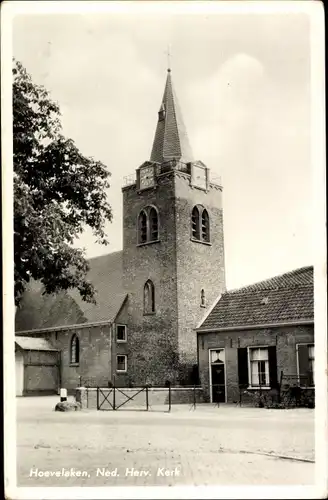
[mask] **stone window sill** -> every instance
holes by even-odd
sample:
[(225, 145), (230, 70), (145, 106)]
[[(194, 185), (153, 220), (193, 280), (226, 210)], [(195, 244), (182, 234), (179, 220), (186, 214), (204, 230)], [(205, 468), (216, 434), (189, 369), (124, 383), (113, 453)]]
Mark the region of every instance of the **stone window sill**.
[(71, 367), (75, 367), (79, 366), (79, 363), (70, 363), (69, 366)]
[(271, 390), (271, 387), (269, 386), (250, 386), (245, 390)]
[(138, 242), (137, 247), (140, 247), (153, 244), (161, 242), (160, 241), (158, 238), (157, 240), (147, 241), (148, 242), (139, 243)]
[(123, 340), (121, 340), (117, 339), (117, 343), (127, 343), (127, 339)]
[(192, 242), (199, 243), (204, 245), (211, 246), (211, 242), (207, 242), (202, 240), (199, 240), (195, 238), (191, 237), (190, 239)]

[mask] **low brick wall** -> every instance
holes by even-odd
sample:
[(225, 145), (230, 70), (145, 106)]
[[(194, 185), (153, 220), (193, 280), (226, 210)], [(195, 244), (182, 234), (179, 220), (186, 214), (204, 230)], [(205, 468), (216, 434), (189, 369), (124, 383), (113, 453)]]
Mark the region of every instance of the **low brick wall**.
[[(124, 403), (124, 409), (140, 408), (146, 409), (147, 403), (147, 396), (149, 406), (169, 406), (169, 388), (148, 388), (148, 390), (141, 388), (115, 388), (115, 397), (113, 388), (99, 388), (99, 403), (102, 409), (112, 409), (115, 402), (115, 408)], [(204, 402), (203, 397), (203, 391), (201, 387), (192, 388), (176, 387), (171, 387), (171, 404), (187, 404), (200, 403)], [(76, 401), (81, 403), (81, 409), (97, 409), (97, 388), (90, 388), (78, 387), (75, 393)], [(133, 398), (129, 402), (128, 398)]]

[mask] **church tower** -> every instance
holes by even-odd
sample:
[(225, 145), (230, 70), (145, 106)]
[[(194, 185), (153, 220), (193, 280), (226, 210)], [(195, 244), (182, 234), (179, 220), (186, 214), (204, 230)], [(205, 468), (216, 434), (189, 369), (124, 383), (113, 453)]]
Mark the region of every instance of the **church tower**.
[(128, 338), (128, 380), (134, 384), (152, 383), (162, 385), (168, 380), (174, 383), (192, 383), (193, 368), (197, 361), (197, 350), (195, 328), (215, 299), (225, 288), (224, 249), (222, 205), (222, 187), (210, 181), (209, 170), (202, 162), (194, 159), (173, 87), (171, 73), (169, 68), (164, 93), (159, 109), (157, 125), (150, 156), (136, 171), (136, 177), (123, 188), (123, 254), (124, 286), (128, 296), (127, 310)]

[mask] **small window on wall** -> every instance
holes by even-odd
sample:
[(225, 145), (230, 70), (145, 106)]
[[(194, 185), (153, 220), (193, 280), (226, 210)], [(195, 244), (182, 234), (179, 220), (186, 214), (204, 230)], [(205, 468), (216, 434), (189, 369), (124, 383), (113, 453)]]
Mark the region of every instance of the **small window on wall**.
[(127, 370), (127, 356), (125, 355), (117, 355), (117, 366), (116, 371), (119, 372), (126, 372)]
[(299, 382), (301, 386), (314, 387), (314, 367), (315, 363), (314, 348), (314, 344), (296, 344), (297, 353), (297, 357), (298, 371)]
[(125, 342), (127, 341), (126, 326), (127, 325), (117, 325), (116, 328), (116, 338), (117, 342)]
[(154, 314), (155, 312), (155, 288), (153, 282), (149, 280), (145, 283), (144, 288), (144, 315), (150, 314)]
[(78, 336), (75, 334), (74, 334), (71, 339), (70, 352), (70, 363), (73, 364), (78, 364), (79, 362), (80, 355), (79, 340)]
[(205, 292), (203, 288), (201, 291), (201, 301), (200, 303), (201, 307), (206, 307), (206, 305)]

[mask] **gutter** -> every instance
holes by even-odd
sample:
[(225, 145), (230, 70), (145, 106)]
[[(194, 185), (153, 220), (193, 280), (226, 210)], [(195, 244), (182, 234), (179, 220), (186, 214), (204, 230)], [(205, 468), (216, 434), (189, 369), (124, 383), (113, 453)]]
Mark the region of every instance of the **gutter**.
[(203, 329), (199, 328), (194, 330), (198, 333), (210, 333), (241, 330), (247, 330), (263, 328), (274, 328), (290, 326), (309, 325), (314, 324), (314, 319), (308, 319), (306, 320), (301, 320), (285, 322), (275, 323), (268, 323), (252, 325), (240, 325), (230, 326), (215, 328), (209, 328)]
[(95, 322), (89, 323), (82, 323), (70, 325), (65, 325), (45, 328), (35, 329), (15, 332), (15, 335), (19, 336), (20, 335), (35, 334), (40, 333), (44, 333), (57, 331), (70, 330), (78, 328), (87, 328), (95, 326), (108, 325), (112, 324), (113, 320), (104, 320), (102, 321)]

